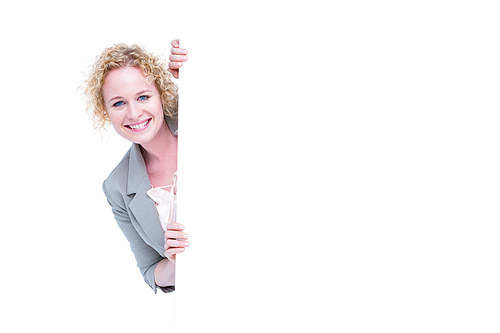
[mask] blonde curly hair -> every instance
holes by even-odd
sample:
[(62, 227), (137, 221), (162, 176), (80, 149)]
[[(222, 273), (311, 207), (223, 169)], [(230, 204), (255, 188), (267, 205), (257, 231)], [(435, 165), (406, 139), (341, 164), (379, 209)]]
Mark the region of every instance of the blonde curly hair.
[(121, 43), (104, 50), (101, 55), (97, 56), (92, 66), (86, 76), (87, 78), (79, 89), (83, 92), (86, 103), (87, 110), (91, 116), (95, 129), (101, 129), (107, 126), (111, 122), (107, 113), (103, 96), (103, 86), (106, 76), (111, 70), (127, 66), (133, 66), (141, 69), (148, 80), (154, 81), (161, 98), (162, 105), (165, 116), (176, 119), (177, 115), (178, 95), (178, 88), (172, 80), (172, 76), (164, 60), (158, 56), (148, 52), (143, 48), (137, 45), (128, 45)]

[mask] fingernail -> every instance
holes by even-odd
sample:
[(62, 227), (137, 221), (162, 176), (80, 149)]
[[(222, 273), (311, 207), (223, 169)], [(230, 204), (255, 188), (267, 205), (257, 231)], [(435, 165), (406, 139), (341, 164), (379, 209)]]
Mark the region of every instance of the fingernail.
[(182, 57), (183, 62), (184, 61), (187, 61), (189, 59), (187, 58), (189, 57), (186, 56)]
[(190, 246), (190, 242), (185, 242), (185, 246), (187, 247)]

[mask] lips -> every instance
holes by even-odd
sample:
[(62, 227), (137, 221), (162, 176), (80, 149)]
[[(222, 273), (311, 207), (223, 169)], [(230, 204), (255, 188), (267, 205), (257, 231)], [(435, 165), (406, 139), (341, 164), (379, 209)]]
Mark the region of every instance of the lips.
[(125, 125), (124, 126), (134, 131), (138, 131), (143, 129), (149, 125), (151, 118), (144, 121), (137, 123), (133, 124)]

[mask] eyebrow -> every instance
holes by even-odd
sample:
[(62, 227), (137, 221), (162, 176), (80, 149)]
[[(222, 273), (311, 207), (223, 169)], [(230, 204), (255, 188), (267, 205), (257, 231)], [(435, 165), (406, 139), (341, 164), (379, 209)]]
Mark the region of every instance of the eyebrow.
[(109, 103), (114, 100), (116, 99), (120, 99), (124, 98), (120, 96), (116, 96), (108, 100), (108, 104)]
[(136, 96), (138, 95), (142, 95), (144, 93), (149, 93), (153, 92), (149, 89), (145, 89), (141, 91), (136, 94)]

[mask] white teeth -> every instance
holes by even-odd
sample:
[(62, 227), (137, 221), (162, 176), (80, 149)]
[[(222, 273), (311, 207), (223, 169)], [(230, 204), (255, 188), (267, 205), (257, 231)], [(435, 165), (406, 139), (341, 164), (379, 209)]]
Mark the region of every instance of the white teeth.
[(149, 121), (144, 121), (146, 122), (137, 125), (129, 126), (130, 128), (135, 129), (139, 129), (145, 127), (148, 122)]

